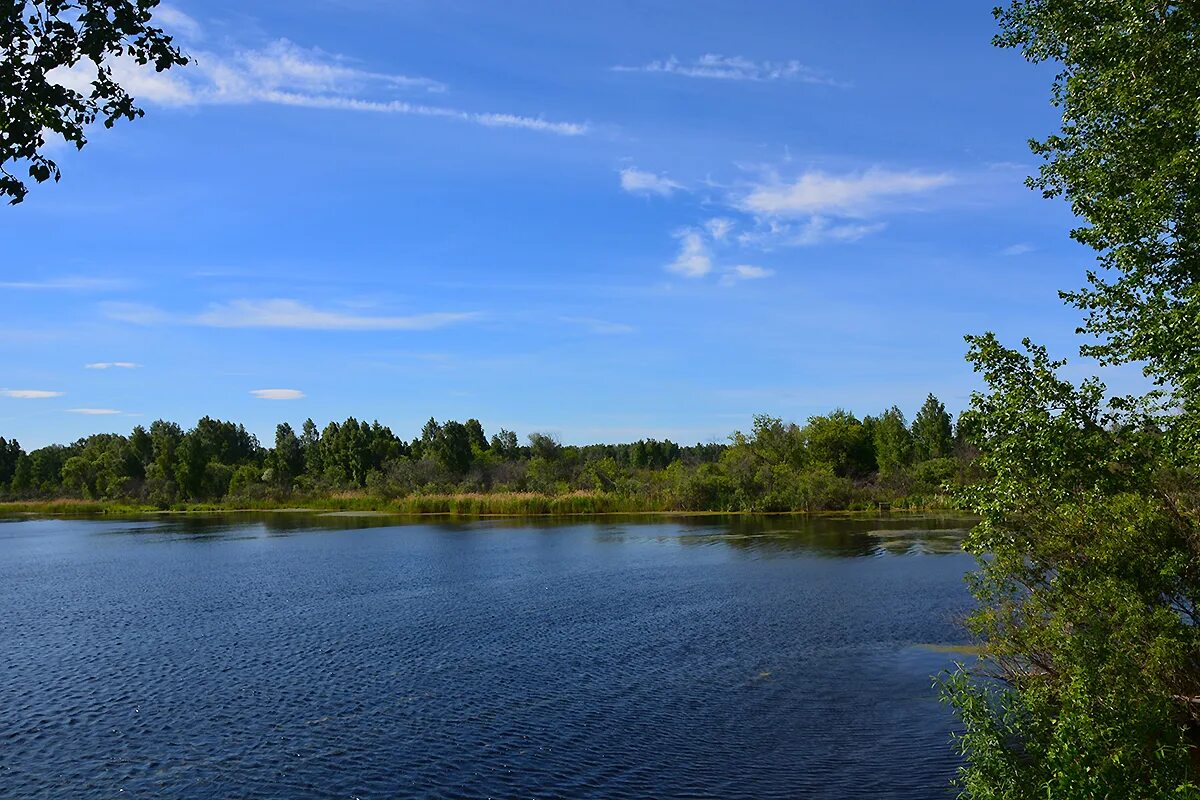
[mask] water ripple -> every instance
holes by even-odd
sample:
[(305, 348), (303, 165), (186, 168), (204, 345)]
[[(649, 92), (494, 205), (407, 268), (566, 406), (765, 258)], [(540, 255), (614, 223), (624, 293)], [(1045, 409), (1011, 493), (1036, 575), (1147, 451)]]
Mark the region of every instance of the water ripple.
[(259, 520), (213, 520), (208, 524), (34, 521), (5, 525), (0, 555), (0, 797), (486, 798), (934, 798), (945, 797), (955, 763), (948, 743), (949, 721), (929, 690), (929, 674), (948, 662), (946, 654), (908, 647), (913, 642), (951, 641), (965, 598), (960, 579), (969, 562), (927, 527), (882, 536), (876, 524), (847, 530), (738, 530), (721, 523), (534, 527), (346, 525), (336, 533), (310, 520), (284, 531)]

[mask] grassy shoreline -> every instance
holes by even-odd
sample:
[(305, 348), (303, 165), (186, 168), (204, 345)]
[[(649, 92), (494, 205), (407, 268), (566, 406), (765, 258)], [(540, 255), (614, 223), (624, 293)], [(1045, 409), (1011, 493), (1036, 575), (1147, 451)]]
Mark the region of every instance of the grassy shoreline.
[[(236, 499), (215, 503), (180, 503), (165, 507), (117, 501), (101, 501), (72, 498), (0, 502), (0, 514), (129, 516), (160, 514), (263, 512), (299, 513), (350, 512), (411, 516), (522, 517), (623, 515), (627, 514), (709, 516), (744, 515), (856, 515), (881, 513), (880, 509), (761, 511), (695, 510), (665, 507), (648, 499), (623, 497), (599, 493), (575, 493), (555, 496), (533, 493), (419, 495), (390, 499), (362, 494), (343, 493), (331, 496), (298, 496), (276, 499)], [(890, 511), (898, 513), (958, 513), (952, 507), (939, 505), (920, 507), (893, 507)]]

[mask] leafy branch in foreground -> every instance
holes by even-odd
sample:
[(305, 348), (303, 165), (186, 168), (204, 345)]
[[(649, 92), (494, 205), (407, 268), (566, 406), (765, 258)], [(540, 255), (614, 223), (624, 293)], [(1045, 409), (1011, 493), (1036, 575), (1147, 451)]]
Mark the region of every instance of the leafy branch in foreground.
[(1092, 379), (1077, 387), (1059, 377), (1044, 349), (1027, 344), (1025, 353), (1004, 348), (990, 335), (973, 339), (970, 357), (988, 380), (991, 392), (977, 396), (964, 421), (974, 426), (983, 481), (963, 492), (969, 506), (983, 517), (966, 544), (981, 560), (970, 587), (982, 604), (967, 626), (985, 644), (978, 674), (959, 673), (947, 684), (964, 724), (961, 745), (969, 760), (963, 771), (963, 789), (970, 798), (1146, 798), (1200, 796), (1190, 757), (1200, 705), (1200, 567), (1193, 504), (1180, 508), (1155, 397), (1105, 400), (1105, 386)]
[[(59, 166), (45, 154), (47, 135), (57, 136), (81, 150), (86, 143), (85, 127), (99, 120), (109, 129), (122, 118), (131, 120), (143, 115), (132, 96), (114, 79), (113, 66), (121, 62), (162, 71), (189, 61), (174, 44), (170, 36), (152, 24), (152, 12), (159, 0), (0, 0), (0, 195), (13, 204), (21, 202), (29, 191), (23, 179), (9, 170), (16, 164), (26, 164), (28, 177), (38, 182), (61, 178)], [(70, 88), (88, 82), (87, 88)]]

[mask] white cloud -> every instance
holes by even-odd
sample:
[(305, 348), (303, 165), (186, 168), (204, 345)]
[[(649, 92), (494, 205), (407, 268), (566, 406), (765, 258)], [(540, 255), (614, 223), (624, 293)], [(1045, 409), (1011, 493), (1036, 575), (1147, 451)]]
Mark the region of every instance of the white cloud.
[(705, 227), (712, 239), (716, 241), (723, 241), (735, 226), (735, 222), (730, 219), (722, 217), (709, 219), (705, 223)]
[(100, 306), (109, 319), (141, 325), (176, 324), (224, 328), (265, 328), (362, 331), (373, 330), (429, 330), (477, 318), (478, 312), (437, 312), (404, 316), (366, 315), (345, 311), (323, 310), (293, 299), (275, 299), (259, 300), (240, 299), (213, 305), (198, 314), (172, 314), (155, 307), (134, 303), (105, 303)]
[(667, 178), (653, 173), (638, 170), (634, 168), (627, 168), (620, 171), (620, 180), (622, 189), (628, 192), (638, 194), (654, 194), (662, 196), (668, 196), (677, 190), (685, 188), (682, 185)]
[(764, 279), (773, 275), (774, 271), (770, 269), (752, 265), (738, 265), (732, 268), (731, 273), (739, 279), (744, 280)]
[(251, 390), (250, 394), (260, 399), (271, 400), (295, 400), (304, 398), (306, 396), (304, 392), (296, 389), (286, 389), (279, 388), (275, 389), (261, 389)]
[(1001, 251), (1002, 255), (1009, 256), (1018, 256), (1027, 254), (1037, 249), (1033, 245), (1026, 243), (1016, 243), (1005, 248)]
[(778, 62), (768, 61), (756, 61), (740, 56), (727, 56), (709, 53), (689, 62), (682, 62), (673, 56), (638, 66), (613, 66), (614, 71), (669, 74), (692, 78), (758, 82), (784, 80), (813, 84), (837, 86), (842, 84), (795, 60)]
[[(123, 57), (111, 61), (114, 78), (136, 98), (160, 105), (183, 107), (213, 104), (241, 104), (260, 103), (318, 109), (439, 117), (495, 128), (515, 128), (575, 137), (589, 131), (587, 123), (554, 121), (510, 113), (479, 112), (408, 102), (386, 96), (397, 91), (446, 92), (446, 85), (429, 78), (372, 71), (354, 66), (349, 59), (314, 48), (304, 48), (281, 38), (262, 48), (225, 53), (192, 51), (193, 62), (185, 68), (159, 72)], [(90, 89), (96, 67), (90, 65), (56, 69), (49, 76), (54, 83), (82, 92)]]
[(153, 12), (154, 22), (159, 25), (172, 37), (183, 39), (196, 39), (201, 37), (203, 33), (201, 25), (193, 18), (175, 6), (161, 3)]
[(881, 169), (872, 169), (863, 172), (835, 175), (814, 171), (803, 174), (793, 181), (782, 181), (777, 178), (768, 183), (757, 185), (737, 200), (738, 206), (747, 212), (766, 216), (799, 217), (825, 214), (848, 217), (865, 217), (880, 211), (888, 204), (894, 206), (897, 199), (923, 194), (951, 183), (953, 178), (943, 173), (899, 172)]
[(345, 57), (327, 53), (317, 48), (303, 48), (286, 39), (279, 39), (258, 50), (243, 50), (228, 61), (217, 59), (209, 72), (214, 77), (215, 88), (236, 98), (255, 99), (262, 93), (273, 91), (342, 94), (368, 90), (374, 85), (420, 90), (437, 93), (447, 91), (444, 83), (428, 78), (365, 70), (352, 66)]
[(23, 399), (45, 399), (63, 396), (65, 392), (28, 389), (0, 389), (0, 395), (12, 398)]
[(104, 408), (73, 408), (67, 410), (72, 413), (87, 415), (117, 415), (122, 413), (120, 410)]
[(753, 280), (761, 280), (772, 276), (775, 274), (774, 270), (757, 266), (741, 264), (724, 271), (720, 283), (726, 286), (730, 286), (742, 281)]
[(794, 223), (774, 219), (760, 220), (756, 229), (741, 234), (738, 238), (740, 245), (770, 249), (781, 246), (803, 247), (834, 243), (850, 243), (883, 230), (887, 224), (880, 222), (869, 223), (861, 222), (834, 222), (825, 217), (815, 216), (801, 222)]
[(428, 330), (472, 319), (478, 315), (472, 312), (441, 312), (404, 316), (374, 316), (318, 309), (292, 299), (272, 299), (268, 300), (238, 300), (212, 306), (192, 320), (197, 324), (213, 327), (240, 328), (281, 328), (323, 330)]
[(599, 319), (583, 317), (567, 317), (559, 317), (559, 321), (569, 324), (578, 325), (587, 329), (594, 334), (603, 335), (616, 335), (633, 333), (636, 329), (631, 325)]
[(683, 229), (675, 234), (681, 243), (680, 251), (675, 260), (667, 266), (668, 270), (689, 278), (701, 278), (712, 271), (712, 258), (702, 233), (694, 229)]
[(515, 128), (575, 137), (587, 133), (589, 127), (584, 123), (548, 121), (542, 118), (499, 113), (487, 113), (469, 112), (451, 108), (408, 103), (403, 101), (382, 102), (345, 97), (327, 96), (280, 92), (270, 92), (259, 98), (265, 102), (300, 107), (447, 118), (476, 124), (486, 127)]
[(85, 369), (104, 370), (112, 368), (123, 369), (134, 369), (142, 366), (133, 362), (122, 362), (98, 362), (90, 363), (85, 365)]

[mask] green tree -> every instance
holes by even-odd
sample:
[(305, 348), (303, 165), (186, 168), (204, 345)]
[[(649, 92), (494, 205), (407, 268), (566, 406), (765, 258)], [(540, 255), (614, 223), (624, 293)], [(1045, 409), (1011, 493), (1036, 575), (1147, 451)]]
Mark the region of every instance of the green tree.
[(913, 448), (916, 460), (921, 461), (951, 457), (953, 450), (953, 435), (951, 423), (951, 417), (940, 400), (930, 393), (913, 421), (912, 430)]
[(550, 463), (557, 461), (561, 456), (563, 448), (555, 436), (550, 434), (535, 432), (528, 435), (531, 457), (540, 458)]
[(874, 445), (868, 432), (854, 415), (842, 409), (837, 409), (827, 415), (811, 417), (802, 432), (805, 448), (805, 463), (826, 465), (838, 477), (862, 477), (876, 470)]
[(966, 493), (967, 504), (983, 518), (966, 543), (980, 562), (970, 584), (982, 607), (967, 623), (982, 643), (986, 681), (962, 673), (949, 684), (964, 725), (961, 743), (968, 761), (962, 776), (967, 798), (1200, 798), (1189, 752), (1198, 710), (1192, 700), (1200, 693), (1200, 575), (1197, 565), (1195, 501), (1179, 494), (1174, 479), (1164, 482), (1166, 447), (1154, 398), (1105, 400), (1106, 388), (1094, 378), (1077, 387), (1056, 374), (1064, 362), (1051, 360), (1044, 349), (1026, 342), (1027, 353), (1005, 348), (991, 335), (972, 338), (971, 357), (990, 388), (975, 398), (968, 416), (981, 450), (980, 466), (986, 478)]
[(963, 421), (978, 449), (982, 482), (964, 496), (983, 519), (966, 544), (980, 562), (971, 584), (981, 609), (968, 622), (982, 643), (984, 675), (961, 672), (947, 686), (963, 722), (963, 794), (979, 800), (1062, 798), (1200, 798), (1194, 757), (1200, 721), (1200, 477), (1197, 470), (1200, 396), (1200, 291), (1200, 9), (1195, 4), (1141, 0), (1020, 0), (998, 10), (1000, 46), (1019, 48), (1029, 60), (1059, 63), (1051, 98), (1062, 113), (1062, 130), (1031, 146), (1045, 162), (1029, 184), (1049, 197), (1063, 196), (1083, 223), (1070, 235), (1096, 251), (1100, 270), (1088, 273), (1088, 288), (1063, 296), (1086, 313), (1081, 331), (1096, 337), (1082, 352), (1108, 365), (1139, 361), (1163, 391), (1113, 398), (1097, 379), (1070, 384), (1044, 348), (1026, 342), (1023, 351), (1006, 348), (991, 334), (971, 338), (970, 358), (987, 383)]
[(301, 443), (304, 461), (304, 472), (311, 477), (319, 477), (324, 470), (321, 449), (320, 434), (316, 425), (310, 417), (302, 424)]
[(512, 431), (503, 428), (496, 434), (494, 434), (490, 442), (490, 449), (506, 460), (511, 460), (516, 459), (519, 455), (519, 441), (517, 435)]
[(897, 406), (892, 406), (875, 420), (872, 431), (878, 469), (881, 474), (885, 476), (897, 474), (912, 463), (913, 453), (913, 438), (903, 413)]
[(301, 441), (296, 435), (290, 424), (285, 422), (278, 425), (276, 429), (274, 448), (272, 452), (271, 463), (276, 483), (284, 489), (290, 489), (293, 482), (304, 470), (304, 454)]
[(209, 458), (209, 454), (201, 435), (193, 429), (183, 436), (176, 451), (176, 460), (173, 466), (173, 477), (184, 496), (191, 499), (202, 499), (204, 495), (204, 485), (205, 471)]
[(437, 435), (432, 444), (429, 453), (441, 466), (454, 476), (462, 476), (469, 469), (473, 459), (471, 435), (467, 427), (461, 423), (454, 421), (447, 421), (438, 427)]
[(477, 451), (484, 451), (488, 449), (489, 444), (481, 424), (477, 419), (471, 418), (464, 423), (467, 430), (472, 448)]
[(424, 445), (432, 445), (437, 439), (440, 434), (441, 427), (432, 416), (423, 426), (421, 434), (421, 440)]
[(148, 431), (143, 426), (139, 425), (132, 429), (129, 439), (129, 445), (137, 460), (141, 463), (143, 470), (153, 461), (153, 441)]
[(10, 488), (16, 471), (17, 465), (24, 453), (17, 440), (6, 440), (0, 436), (0, 492)]
[(1192, 403), (1200, 388), (1200, 235), (1200, 121), (1195, 110), (1200, 99), (1200, 8), (1193, 3), (1158, 0), (1022, 0), (996, 12), (1002, 29), (995, 42), (1002, 47), (1019, 48), (1031, 62), (1055, 61), (1060, 67), (1052, 87), (1052, 101), (1062, 114), (1061, 130), (1030, 146), (1044, 160), (1039, 174), (1028, 183), (1048, 197), (1063, 196), (1082, 223), (1070, 236), (1095, 250), (1101, 270), (1088, 272), (1088, 287), (1063, 296), (1086, 314), (1082, 331), (1099, 339), (1083, 351), (1105, 363), (1141, 362), (1149, 376), (1178, 389), (1180, 399)]
[(734, 448), (742, 448), (748, 451), (758, 463), (770, 465), (786, 464), (795, 467), (803, 464), (805, 456), (805, 444), (800, 428), (793, 423), (784, 423), (781, 418), (763, 414), (756, 414), (753, 419), (752, 433), (748, 436), (739, 431), (734, 433), (730, 438)]
[[(189, 62), (163, 30), (153, 25), (152, 12), (159, 0), (5, 0), (0, 3), (0, 145), (0, 195), (19, 204), (29, 190), (23, 180), (8, 169), (19, 164), (27, 165), (28, 177), (40, 182), (61, 177), (58, 165), (44, 154), (47, 134), (58, 136), (80, 149), (86, 144), (85, 127), (100, 119), (107, 128), (122, 118), (131, 120), (143, 115), (128, 91), (114, 80), (112, 66), (118, 58), (161, 71)], [(63, 86), (62, 70), (77, 69), (91, 84), (84, 92)]]

